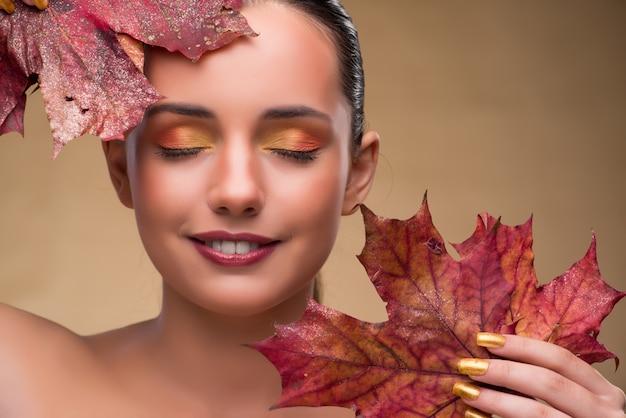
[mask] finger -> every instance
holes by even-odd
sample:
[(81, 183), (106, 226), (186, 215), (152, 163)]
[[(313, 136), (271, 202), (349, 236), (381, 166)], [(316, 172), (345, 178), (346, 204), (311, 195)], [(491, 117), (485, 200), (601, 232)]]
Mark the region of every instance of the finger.
[[(556, 345), (541, 341), (517, 336), (493, 334), (482, 334), (479, 338), (479, 345), (485, 346), (491, 351), (499, 356), (527, 363), (550, 370), (588, 391), (584, 396), (585, 402), (574, 395), (573, 400), (576, 400), (568, 408), (574, 408), (574, 404), (583, 405), (590, 409), (593, 405), (594, 410), (589, 412), (590, 416), (618, 416), (623, 417), (624, 397), (623, 391), (606, 380), (599, 372), (567, 350)], [(552, 394), (548, 400), (544, 395), (537, 396), (549, 402), (555, 402), (554, 397), (559, 394)], [(581, 394), (575, 386), (569, 386), (573, 390)], [(564, 382), (556, 377), (554, 383), (559, 381)], [(531, 386), (539, 380), (534, 379)], [(533, 391), (522, 391), (524, 393), (530, 393)]]
[(474, 380), (500, 387), (504, 387), (531, 397), (541, 399), (557, 409), (572, 416), (592, 416), (598, 412), (598, 408), (604, 408), (598, 404), (598, 399), (594, 394), (578, 384), (551, 370), (537, 366), (505, 360), (483, 360), (488, 366), (484, 374), (471, 376)]
[(477, 386), (463, 382), (455, 384), (454, 392), (457, 396), (461, 397), (466, 404), (481, 411), (503, 417), (510, 418), (544, 417), (545, 418), (568, 418), (568, 415), (549, 406), (531, 399), (482, 387), (478, 388)]
[(48, 5), (48, 0), (22, 0), (25, 4), (36, 7), (40, 10), (44, 10)]
[(464, 414), (464, 418), (492, 418), (492, 415), (476, 409), (470, 407), (470, 408), (466, 409)]
[(40, 10), (43, 10), (47, 8), (48, 6), (48, 0), (33, 0), (34, 5)]
[[(27, 5), (36, 7), (40, 10), (44, 10), (49, 4), (48, 0), (21, 0)], [(0, 0), (0, 9), (1, 9), (10, 14), (14, 12), (15, 8), (15, 3), (11, 0)]]
[(549, 369), (579, 384), (597, 395), (604, 395), (615, 392), (615, 387), (602, 376), (598, 371), (566, 349), (557, 345), (538, 340), (511, 335), (505, 335), (499, 347), (494, 344), (490, 344), (489, 351), (499, 356)]
[(15, 7), (14, 3), (10, 0), (0, 0), (0, 8), (9, 14), (13, 13), (15, 9)]

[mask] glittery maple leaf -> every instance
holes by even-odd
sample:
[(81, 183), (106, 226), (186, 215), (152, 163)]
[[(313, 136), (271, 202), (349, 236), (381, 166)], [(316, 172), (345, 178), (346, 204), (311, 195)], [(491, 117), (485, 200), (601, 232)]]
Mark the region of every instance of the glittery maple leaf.
[(474, 234), (463, 243), (454, 245), (461, 257), (458, 262), (448, 254), (442, 238), (433, 225), (425, 199), (419, 213), (405, 221), (381, 218), (363, 207), (366, 232), (366, 243), (360, 259), (382, 299), (387, 302), (388, 322), (374, 324), (361, 321), (311, 301), (300, 321), (278, 327), (274, 336), (253, 346), (273, 362), (283, 378), (283, 391), (276, 407), (334, 405), (352, 408), (365, 417), (389, 418), (406, 417), (464, 417), (465, 405), (451, 393), (453, 383), (468, 379), (457, 372), (456, 363), (462, 357), (488, 358), (490, 354), (474, 342), (478, 331), (516, 333), (560, 344), (590, 362), (616, 357), (596, 340), (602, 320), (625, 294), (615, 290), (605, 283), (598, 271), (595, 255), (595, 237), (587, 254), (562, 276), (545, 286), (537, 284), (533, 267), (531, 221), (515, 227), (505, 226), (491, 216), (480, 214)]
[(36, 82), (41, 89), (54, 140), (54, 156), (69, 141), (84, 134), (94, 134), (105, 140), (123, 137), (124, 131), (140, 122), (145, 109), (161, 97), (125, 52), (118, 40), (120, 34), (140, 42), (180, 52), (192, 59), (197, 59), (206, 51), (221, 47), (239, 36), (253, 34), (242, 15), (237, 12), (242, 0), (217, 0), (196, 2), (191, 0), (54, 0), (44, 12), (17, 2), (15, 12), (10, 15), (0, 11), (0, 134), (12, 131), (23, 133), (23, 116), (26, 99), (25, 92)]

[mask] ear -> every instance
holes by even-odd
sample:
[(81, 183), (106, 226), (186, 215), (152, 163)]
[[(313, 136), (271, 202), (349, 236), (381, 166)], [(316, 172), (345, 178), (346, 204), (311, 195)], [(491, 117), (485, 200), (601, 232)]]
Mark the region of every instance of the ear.
[(377, 165), (380, 139), (378, 133), (371, 131), (367, 131), (363, 136), (359, 152), (353, 160), (346, 188), (342, 211), (342, 215), (348, 215), (354, 213), (365, 199), (373, 183)]
[(111, 140), (109, 141), (102, 141), (102, 145), (108, 168), (111, 180), (118, 197), (123, 205), (129, 208), (133, 208), (132, 197), (129, 182), (127, 164), (126, 145), (125, 141), (117, 140)]

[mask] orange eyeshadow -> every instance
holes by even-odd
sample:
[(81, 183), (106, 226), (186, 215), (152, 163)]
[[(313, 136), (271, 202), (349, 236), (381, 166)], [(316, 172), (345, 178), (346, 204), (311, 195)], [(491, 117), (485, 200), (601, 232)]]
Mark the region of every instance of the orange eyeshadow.
[(321, 144), (320, 140), (299, 129), (288, 129), (267, 135), (267, 139), (264, 139), (261, 144), (263, 149), (284, 149), (296, 151), (313, 151), (319, 148)]
[(191, 148), (212, 148), (215, 142), (212, 136), (205, 131), (186, 127), (176, 127), (176, 128), (168, 130), (159, 136), (158, 142), (161, 147), (176, 149)]

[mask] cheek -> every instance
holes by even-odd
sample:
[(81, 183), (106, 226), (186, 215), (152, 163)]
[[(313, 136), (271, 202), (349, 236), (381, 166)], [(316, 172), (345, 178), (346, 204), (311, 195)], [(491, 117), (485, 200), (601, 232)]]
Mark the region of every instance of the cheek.
[(339, 224), (346, 186), (347, 170), (339, 158), (331, 163), (319, 168), (319, 172), (314, 175), (301, 178), (291, 177), (289, 181), (281, 180), (289, 186), (282, 188), (282, 202), (283, 211), (301, 226), (307, 228), (309, 233), (317, 239), (333, 241)]
[(139, 224), (156, 220), (162, 223), (181, 222), (188, 208), (198, 199), (202, 185), (195, 181), (189, 181), (189, 174), (183, 170), (174, 170), (153, 162), (139, 162), (138, 168), (130, 175), (131, 186), (136, 215)]

